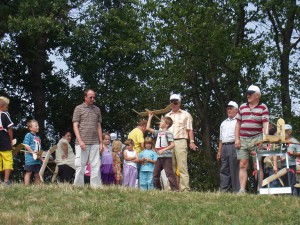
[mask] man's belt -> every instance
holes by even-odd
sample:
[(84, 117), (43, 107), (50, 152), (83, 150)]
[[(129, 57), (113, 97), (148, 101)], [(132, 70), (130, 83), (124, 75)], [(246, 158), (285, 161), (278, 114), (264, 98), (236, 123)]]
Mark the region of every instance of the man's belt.
[(222, 145), (231, 145), (236, 143), (234, 142), (226, 142), (222, 143)]

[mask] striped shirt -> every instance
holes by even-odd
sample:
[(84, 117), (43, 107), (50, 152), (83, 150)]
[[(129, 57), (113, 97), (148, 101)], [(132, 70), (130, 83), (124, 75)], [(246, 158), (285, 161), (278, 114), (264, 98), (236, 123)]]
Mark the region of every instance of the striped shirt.
[(176, 112), (171, 111), (165, 115), (169, 117), (173, 120), (173, 124), (169, 129), (169, 131), (171, 131), (173, 135), (175, 140), (178, 139), (188, 139), (188, 130), (192, 130), (193, 129), (192, 122), (193, 124), (193, 120), (190, 114), (186, 111), (180, 109)]
[(269, 114), (267, 106), (263, 103), (259, 103), (255, 108), (251, 109), (247, 103), (245, 103), (240, 106), (236, 119), (237, 118), (238, 121), (241, 121), (240, 133), (240, 137), (251, 137), (256, 136), (263, 133), (263, 123), (269, 121)]
[[(78, 122), (79, 124), (79, 133), (81, 138), (84, 143), (88, 145), (95, 144), (99, 144), (98, 126), (99, 125), (97, 124), (102, 122), (102, 118), (100, 109), (96, 106), (94, 105), (88, 106), (88, 105), (84, 103), (82, 104), (77, 106), (74, 111), (72, 122)], [(78, 144), (78, 140), (76, 140), (76, 144)]]

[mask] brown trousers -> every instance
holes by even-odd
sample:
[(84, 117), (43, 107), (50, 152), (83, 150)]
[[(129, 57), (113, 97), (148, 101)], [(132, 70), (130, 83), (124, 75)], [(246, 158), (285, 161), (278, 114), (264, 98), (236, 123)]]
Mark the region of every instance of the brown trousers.
[(161, 172), (164, 168), (167, 177), (169, 181), (170, 185), (172, 191), (178, 190), (176, 179), (173, 169), (172, 164), (172, 157), (159, 157), (156, 162), (153, 174), (154, 181), (154, 185), (156, 189), (163, 189), (161, 188), (160, 177)]

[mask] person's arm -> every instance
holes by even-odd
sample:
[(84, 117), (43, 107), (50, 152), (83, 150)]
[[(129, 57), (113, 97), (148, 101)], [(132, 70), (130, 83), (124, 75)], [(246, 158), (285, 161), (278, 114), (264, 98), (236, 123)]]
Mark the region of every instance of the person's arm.
[(153, 114), (151, 113), (148, 114), (148, 119), (146, 129), (147, 130), (152, 133), (154, 133), (154, 129), (151, 128), (151, 123), (153, 116)]
[(101, 123), (98, 123), (97, 126), (97, 130), (99, 139), (100, 149), (100, 154), (103, 150), (103, 145), (102, 134), (102, 130)]
[(157, 151), (157, 154), (161, 155), (164, 151), (173, 149), (175, 146), (175, 145), (174, 141), (170, 141), (168, 146), (164, 148)]
[(235, 128), (235, 147), (239, 149), (241, 147), (240, 138), (240, 133), (241, 121), (237, 120)]
[(268, 129), (269, 125), (269, 122), (263, 122), (263, 134), (268, 134), (269, 133)]
[(144, 159), (142, 152), (139, 156), (139, 163), (142, 164), (145, 162), (145, 157)]
[(87, 150), (86, 149), (85, 143), (82, 141), (79, 131), (79, 122), (73, 122), (73, 128), (76, 138), (78, 142), (78, 143), (83, 151)]
[(194, 134), (192, 129), (190, 130), (188, 130), (188, 132), (190, 143), (189, 145), (190, 149), (194, 150), (195, 151), (196, 151), (198, 147), (195, 145), (194, 140)]
[(221, 157), (222, 147), (222, 142), (223, 141), (219, 140), (218, 148), (217, 157), (218, 162), (219, 161)]
[(130, 161), (137, 163), (139, 163), (139, 156), (137, 152), (136, 155), (131, 158), (134, 158)]
[(153, 164), (156, 164), (156, 161), (153, 160), (148, 158), (145, 158), (145, 161)]
[(64, 159), (68, 158), (68, 144), (66, 142), (62, 142), (61, 144), (61, 148), (63, 151), (63, 155), (61, 156), (63, 160)]
[(140, 146), (143, 151), (144, 149), (144, 141), (140, 143)]
[(24, 147), (28, 152), (29, 153), (33, 154), (34, 152), (31, 148), (29, 144), (30, 144), (30, 139), (31, 139), (29, 135), (27, 134), (26, 133), (24, 140), (23, 141)]
[(11, 144), (12, 146), (13, 144), (13, 131), (12, 127), (8, 127), (8, 132)]
[(25, 144), (24, 143), (24, 148), (29, 152), (27, 153), (31, 153), (31, 154), (35, 153), (31, 148), (29, 145)]
[(127, 151), (124, 151), (124, 159), (128, 161), (131, 161), (136, 162), (138, 161), (133, 161), (137, 159), (138, 160), (137, 156), (138, 158), (137, 154), (136, 156), (129, 157), (127, 154)]

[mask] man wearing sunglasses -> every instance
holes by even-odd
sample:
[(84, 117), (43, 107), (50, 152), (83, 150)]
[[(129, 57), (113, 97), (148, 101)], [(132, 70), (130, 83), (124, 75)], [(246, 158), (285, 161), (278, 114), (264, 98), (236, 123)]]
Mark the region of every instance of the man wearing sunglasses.
[[(252, 85), (250, 85), (246, 93), (247, 97), (247, 103), (243, 103), (240, 107), (237, 116), (237, 120), (235, 130), (235, 146), (237, 149), (237, 156), (240, 161), (239, 171), (240, 187), (239, 194), (244, 194), (248, 177), (247, 171), (249, 163), (250, 153), (253, 149), (255, 143), (263, 139), (263, 133), (266, 134), (268, 133), (268, 128), (269, 114), (267, 106), (263, 103), (260, 102), (261, 93), (259, 87)], [(263, 179), (263, 170), (259, 170), (261, 171), (260, 178)]]
[(73, 125), (74, 132), (76, 136), (75, 151), (76, 151), (75, 164), (76, 170), (74, 184), (76, 186), (84, 186), (84, 179), (85, 167), (89, 161), (91, 168), (90, 184), (92, 188), (97, 188), (101, 186), (100, 167), (100, 150), (102, 147), (102, 128), (101, 126), (102, 118), (100, 109), (94, 105), (95, 99), (95, 93), (92, 89), (87, 89), (84, 94), (84, 103), (83, 103), (75, 108), (72, 121)]
[(196, 151), (197, 147), (194, 142), (193, 125), (192, 127), (193, 120), (191, 115), (186, 111), (181, 109), (181, 98), (180, 94), (172, 94), (170, 97), (170, 101), (172, 105), (172, 111), (165, 115), (169, 117), (173, 120), (173, 125), (168, 129), (173, 133), (174, 139), (175, 147), (173, 151), (173, 171), (179, 171), (179, 174), (176, 175), (180, 177), (180, 188), (179, 186), (180, 191), (190, 191), (189, 180), (189, 176), (188, 169), (187, 160), (188, 140), (190, 149)]

